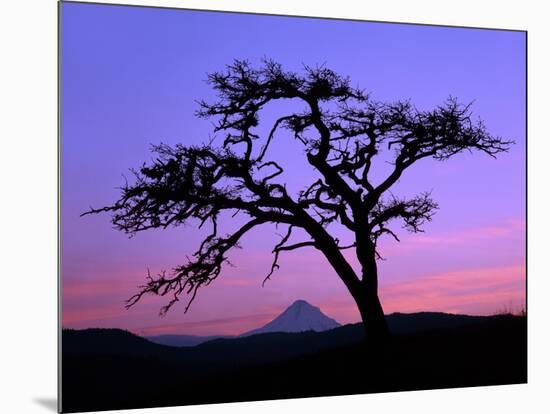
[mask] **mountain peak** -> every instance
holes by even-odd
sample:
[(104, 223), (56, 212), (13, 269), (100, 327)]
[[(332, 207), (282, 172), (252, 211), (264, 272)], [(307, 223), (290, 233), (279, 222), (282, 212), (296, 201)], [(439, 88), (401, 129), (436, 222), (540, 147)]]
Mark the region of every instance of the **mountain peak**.
[(289, 306), (289, 308), (306, 306), (316, 308), (306, 301), (302, 299), (299, 299), (295, 301)]
[(304, 300), (300, 299), (295, 301), (277, 317), (267, 324), (260, 328), (242, 334), (242, 336), (271, 332), (296, 332), (313, 331), (320, 332), (338, 327), (340, 324), (334, 320), (323, 314), (319, 308), (312, 305)]

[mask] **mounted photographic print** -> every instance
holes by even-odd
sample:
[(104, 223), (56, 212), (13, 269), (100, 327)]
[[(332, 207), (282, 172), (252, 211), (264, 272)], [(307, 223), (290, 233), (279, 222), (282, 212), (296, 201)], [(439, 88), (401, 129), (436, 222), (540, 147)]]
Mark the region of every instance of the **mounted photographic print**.
[(526, 32), (519, 31), (160, 8), (60, 2), (60, 149), (61, 285), (60, 379), (62, 412), (76, 412), (526, 383), (527, 379), (526, 238)]

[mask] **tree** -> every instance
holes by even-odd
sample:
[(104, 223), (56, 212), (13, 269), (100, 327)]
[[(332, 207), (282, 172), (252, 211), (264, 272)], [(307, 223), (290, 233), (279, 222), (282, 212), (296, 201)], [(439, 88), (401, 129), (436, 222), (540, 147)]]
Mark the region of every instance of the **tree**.
[[(274, 259), (266, 281), (278, 267), (279, 253), (305, 248), (318, 249), (345, 285), (356, 303), (369, 339), (373, 342), (382, 341), (389, 335), (378, 293), (377, 243), (384, 234), (400, 241), (390, 223), (399, 220), (409, 232), (421, 232), (423, 224), (431, 219), (438, 206), (426, 192), (411, 199), (399, 198), (388, 192), (410, 166), (426, 157), (443, 161), (461, 152), (478, 150), (493, 157), (507, 150), (512, 143), (489, 134), (481, 121), (473, 122), (470, 105), (461, 105), (453, 98), (431, 111), (420, 111), (407, 101), (384, 103), (374, 101), (365, 92), (350, 85), (350, 80), (325, 67), (305, 67), (302, 75), (284, 70), (280, 64), (267, 60), (258, 68), (253, 68), (247, 61), (235, 61), (223, 71), (210, 74), (207, 80), (219, 96), (216, 102), (199, 101), (198, 117), (216, 119), (215, 133), (223, 134), (223, 143), (216, 145), (214, 139), (202, 146), (158, 145), (153, 148), (157, 158), (134, 172), (135, 181), (122, 187), (120, 199), (110, 206), (91, 210), (83, 214), (110, 212), (115, 229), (132, 234), (150, 229), (165, 228), (195, 221), (200, 227), (209, 222), (211, 230), (192, 257), (168, 274), (164, 272), (154, 277), (149, 274), (145, 285), (127, 301), (127, 307), (134, 305), (146, 294), (172, 295), (160, 312), (165, 313), (184, 295), (189, 295), (186, 312), (193, 301), (199, 288), (206, 286), (219, 276), (230, 252), (251, 229), (270, 223), (286, 226), (286, 233), (273, 249)], [(286, 130), (302, 144), (308, 164), (318, 173), (318, 179), (298, 194), (290, 194), (281, 178), (283, 167), (269, 156), (272, 143), (280, 130)], [(277, 118), (266, 137), (259, 134), (259, 114), (267, 105), (278, 100), (295, 100), (301, 109)], [(221, 234), (217, 221), (224, 211), (244, 215), (248, 221), (237, 230), (229, 234)], [(375, 184), (370, 170), (380, 159), (387, 162), (390, 157), (390, 172)], [(345, 246), (330, 233), (330, 225), (341, 225), (351, 234), (353, 242)], [(341, 252), (345, 249), (353, 249), (361, 268), (356, 271)], [(292, 234), (296, 229), (308, 237), (298, 242)]]

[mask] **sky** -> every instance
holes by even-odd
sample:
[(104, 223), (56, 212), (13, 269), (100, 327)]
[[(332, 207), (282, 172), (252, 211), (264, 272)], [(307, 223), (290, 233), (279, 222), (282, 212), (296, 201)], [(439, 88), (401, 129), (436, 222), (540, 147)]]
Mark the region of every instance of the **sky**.
[[(410, 196), (430, 189), (440, 208), (423, 233), (413, 235), (400, 230), (401, 244), (389, 239), (381, 243), (381, 252), (385, 260), (379, 262), (380, 296), (385, 312), (438, 311), (486, 315), (511, 310), (518, 311), (525, 307), (525, 143), (525, 34), (519, 32), (207, 12), (163, 9), (63, 3), (61, 56), (62, 142), (61, 208), (62, 224), (62, 323), (64, 328), (109, 327), (123, 328), (144, 335), (171, 333), (204, 335), (240, 333), (264, 325), (297, 299), (305, 299), (342, 324), (359, 321), (359, 314), (343, 284), (318, 251), (311, 249), (281, 254), (280, 268), (263, 288), (262, 282), (272, 263), (271, 249), (280, 239), (272, 225), (248, 234), (229, 258), (234, 266), (225, 268), (219, 278), (203, 290), (185, 315), (183, 303), (174, 306), (164, 318), (158, 315), (165, 298), (147, 297), (127, 311), (123, 304), (144, 281), (149, 268), (152, 274), (178, 266), (197, 248), (204, 233), (191, 226), (144, 232), (132, 238), (113, 229), (108, 215), (79, 216), (91, 206), (100, 207), (115, 202), (129, 170), (151, 160), (150, 145), (159, 143), (195, 145), (212, 137), (212, 121), (196, 118), (197, 100), (215, 98), (205, 80), (208, 73), (219, 70), (234, 59), (246, 59), (258, 66), (264, 56), (278, 61), (288, 70), (300, 71), (304, 65), (324, 65), (349, 78), (381, 102), (409, 99), (417, 108), (428, 111), (454, 95), (463, 103), (473, 102), (473, 114), (483, 120), (491, 133), (516, 142), (508, 152), (494, 159), (485, 155), (465, 153), (443, 163), (425, 159), (403, 176), (394, 192)], [(301, 189), (314, 177), (298, 145), (283, 135), (274, 142), (273, 159), (282, 159), (287, 170), (285, 178), (290, 188)], [(289, 107), (274, 105), (263, 112), (260, 132), (265, 133), (275, 116)]]

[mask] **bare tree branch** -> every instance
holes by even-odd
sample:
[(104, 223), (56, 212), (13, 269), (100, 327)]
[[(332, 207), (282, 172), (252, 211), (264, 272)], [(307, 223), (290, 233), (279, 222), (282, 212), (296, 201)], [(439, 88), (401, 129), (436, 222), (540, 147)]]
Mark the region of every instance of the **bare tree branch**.
[[(208, 82), (217, 94), (215, 102), (200, 101), (197, 116), (216, 120), (214, 132), (223, 137), (220, 145), (214, 138), (203, 146), (157, 145), (153, 147), (154, 160), (133, 171), (134, 179), (122, 186), (120, 198), (112, 205), (87, 211), (83, 215), (109, 212), (115, 228), (131, 235), (150, 229), (173, 227), (185, 224), (211, 225), (213, 231), (205, 237), (192, 258), (169, 273), (163, 272), (153, 278), (148, 271), (147, 282), (126, 304), (130, 308), (146, 294), (171, 295), (171, 300), (160, 310), (163, 315), (185, 294), (190, 297), (186, 310), (193, 301), (199, 288), (208, 285), (220, 275), (228, 254), (250, 230), (267, 223), (284, 224), (288, 231), (273, 248), (274, 259), (264, 284), (279, 267), (280, 252), (309, 247), (318, 249), (345, 284), (357, 302), (362, 316), (378, 314), (378, 325), (384, 325), (382, 311), (376, 295), (378, 279), (376, 260), (382, 259), (376, 248), (379, 237), (386, 234), (399, 241), (398, 233), (390, 225), (397, 220), (407, 231), (418, 232), (432, 218), (437, 205), (426, 192), (407, 200), (387, 195), (408, 168), (422, 159), (429, 158), (444, 161), (459, 153), (477, 151), (493, 157), (507, 150), (514, 142), (491, 135), (481, 121), (472, 121), (471, 105), (462, 105), (453, 97), (431, 111), (420, 111), (407, 101), (388, 103), (376, 102), (361, 90), (351, 86), (350, 80), (323, 66), (305, 67), (301, 74), (284, 70), (280, 64), (266, 59), (258, 69), (246, 61), (236, 60), (224, 70), (208, 75)], [(319, 177), (297, 194), (290, 194), (284, 181), (284, 160), (271, 159), (274, 139), (285, 139), (282, 130), (302, 144), (305, 158)], [(259, 131), (260, 115), (265, 107), (278, 100), (295, 101), (296, 109), (277, 118), (265, 136)], [(238, 230), (224, 236), (219, 235), (220, 215), (224, 212), (247, 219)], [(379, 160), (383, 162), (390, 160), (393, 169), (375, 185), (371, 172)], [(344, 247), (329, 231), (332, 225), (341, 225), (351, 236), (354, 242)], [(361, 268), (359, 275), (341, 253), (346, 249), (354, 249)], [(291, 232), (299, 227), (310, 239), (291, 243)], [(365, 305), (363, 297), (370, 297)]]

